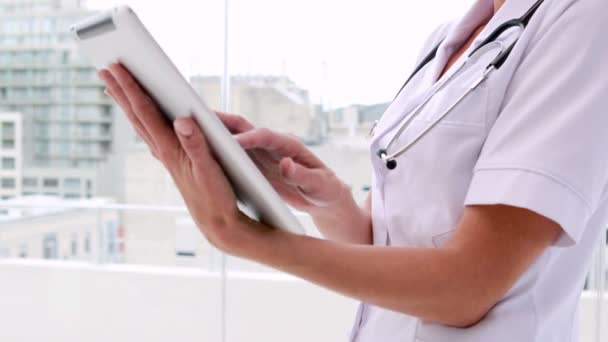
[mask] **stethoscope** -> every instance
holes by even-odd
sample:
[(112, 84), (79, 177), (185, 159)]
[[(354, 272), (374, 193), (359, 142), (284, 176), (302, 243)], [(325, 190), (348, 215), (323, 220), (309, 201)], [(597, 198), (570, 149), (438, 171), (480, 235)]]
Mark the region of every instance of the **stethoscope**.
[[(394, 135), (390, 139), (385, 148), (380, 149), (376, 154), (386, 163), (386, 167), (390, 170), (394, 170), (397, 166), (396, 158), (405, 153), (421, 139), (471, 93), (487, 80), (490, 74), (499, 69), (505, 62), (516, 44), (519, 40), (520, 35), (505, 49), (500, 52), (486, 67), (482, 75), (478, 78), (468, 87), (466, 92), (456, 100), (454, 104), (452, 105), (429, 126), (412, 141), (408, 143), (394, 153), (389, 154), (388, 150), (393, 144), (411, 124), (414, 119), (420, 114), (430, 100), (452, 80), (459, 70), (451, 74), (445, 82), (439, 87), (409, 114)], [(469, 54), (467, 59), (461, 68), (468, 62), (475, 53), (495, 42), (506, 31), (513, 28), (520, 28), (520, 33), (524, 30), (535, 13), (544, 0), (538, 0), (526, 13), (519, 18), (510, 20), (500, 25)], [(403, 85), (397, 94), (397, 97), (412, 79), (430, 62), (435, 58), (442, 41), (421, 61)], [(372, 128), (370, 134), (372, 134), (377, 124), (377, 121)]]

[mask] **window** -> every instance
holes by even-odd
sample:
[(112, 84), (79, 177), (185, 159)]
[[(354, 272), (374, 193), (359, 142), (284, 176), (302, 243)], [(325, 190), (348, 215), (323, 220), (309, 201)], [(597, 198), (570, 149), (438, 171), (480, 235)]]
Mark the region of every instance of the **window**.
[(98, 88), (79, 88), (77, 92), (77, 99), (83, 101), (93, 101), (101, 99), (100, 92)]
[(13, 71), (13, 80), (16, 81), (20, 82), (27, 81), (28, 77), (26, 70), (17, 70)]
[(33, 73), (33, 79), (37, 82), (46, 82), (50, 81), (49, 71), (44, 70), (35, 70)]
[(53, 32), (55, 29), (55, 19), (53, 18), (41, 18), (39, 24), (40, 30), (43, 32)]
[(56, 233), (46, 234), (43, 240), (43, 258), (46, 259), (57, 259), (58, 257), (58, 242)]
[(4, 149), (8, 149), (8, 150), (16, 148), (15, 147), (15, 140), (13, 139), (2, 139), (2, 148)]
[(92, 156), (96, 154), (98, 150), (97, 145), (98, 144), (90, 143), (81, 143), (77, 145), (76, 146), (76, 147), (79, 153), (84, 156)]
[(117, 228), (115, 223), (113, 222), (108, 222), (107, 225), (107, 252), (111, 260), (115, 255), (116, 253), (117, 231)]
[(38, 179), (36, 178), (32, 178), (28, 177), (23, 179), (23, 185), (27, 187), (34, 187), (38, 186)]
[(22, 244), (20, 245), (19, 254), (19, 258), (27, 258), (28, 256), (28, 248), (27, 244)]
[(43, 181), (43, 186), (46, 187), (58, 187), (59, 185), (59, 180), (55, 178), (44, 178)]
[(15, 124), (12, 122), (3, 122), (2, 125), (2, 137), (6, 139), (7, 138), (14, 138), (15, 136)]
[(93, 134), (95, 125), (88, 123), (85, 124), (81, 124), (78, 129), (79, 131), (79, 135), (83, 137), (91, 137)]
[(34, 100), (47, 100), (51, 99), (51, 89), (49, 88), (33, 88), (33, 92), (32, 97), (33, 95)]
[(76, 79), (79, 81), (90, 81), (95, 79), (96, 78), (96, 74), (93, 70), (89, 69), (78, 69), (76, 73)]
[(10, 90), (9, 96), (16, 100), (27, 100), (28, 96), (29, 93), (27, 88), (11, 88)]
[(72, 120), (72, 115), (73, 107), (64, 105), (64, 106), (59, 107), (58, 113), (59, 115), (57, 116), (63, 120)]
[(65, 141), (61, 141), (55, 145), (57, 148), (57, 152), (56, 150), (57, 155), (62, 157), (66, 157), (70, 155), (70, 150), (71, 146), (69, 142)]
[(62, 88), (60, 94), (61, 92), (61, 99), (64, 101), (70, 101), (72, 98), (72, 89), (70, 88)]
[(39, 138), (48, 138), (49, 136), (49, 125), (47, 124), (35, 124), (34, 128), (35, 136)]
[(77, 193), (66, 193), (64, 196), (65, 199), (78, 199), (82, 198), (81, 194)]
[(6, 178), (6, 177), (0, 179), (0, 185), (2, 189), (15, 189), (16, 187), (16, 182), (15, 178)]
[(67, 189), (80, 189), (81, 185), (81, 180), (78, 178), (66, 178), (64, 181), (64, 187)]
[(49, 120), (49, 118), (50, 110), (48, 106), (36, 106), (34, 107), (33, 108), (33, 114), (35, 119), (40, 120)]
[(77, 114), (79, 119), (82, 120), (99, 120), (103, 115), (103, 108), (100, 106), (78, 106), (76, 109)]
[(83, 251), (85, 254), (89, 254), (91, 249), (91, 236), (90, 232), (86, 231), (85, 234), (84, 238)]
[(48, 142), (36, 142), (35, 145), (35, 152), (39, 155), (48, 155), (49, 153), (49, 146)]
[(9, 157), (3, 157), (1, 161), (2, 169), (7, 170), (14, 170), (16, 167), (16, 163), (15, 158)]
[(71, 256), (72, 258), (76, 258), (78, 255), (78, 236), (77, 234), (73, 234), (72, 237), (70, 247)]
[(71, 130), (71, 125), (68, 123), (61, 123), (56, 127), (58, 135), (61, 137), (66, 137), (70, 136)]
[(70, 55), (69, 51), (64, 51), (62, 54), (62, 63), (64, 64), (68, 64), (70, 60)]
[(4, 247), (0, 245), (0, 258), (6, 258), (10, 257), (10, 249), (8, 247)]

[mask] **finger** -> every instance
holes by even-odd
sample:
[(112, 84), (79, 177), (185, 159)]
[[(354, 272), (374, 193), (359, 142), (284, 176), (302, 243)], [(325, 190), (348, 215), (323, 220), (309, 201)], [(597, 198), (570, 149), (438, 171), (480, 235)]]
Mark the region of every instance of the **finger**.
[(106, 83), (107, 87), (105, 93), (116, 101), (123, 110), (129, 120), (142, 138), (147, 138), (147, 140), (152, 140), (149, 138), (149, 134), (145, 129), (145, 128), (141, 122), (134, 113), (122, 89), (118, 86), (116, 81), (110, 73), (107, 70), (101, 77)]
[(245, 132), (253, 129), (255, 127), (243, 117), (238, 115), (231, 114), (220, 112), (216, 112), (216, 113), (225, 126), (228, 128), (231, 133), (236, 134)]
[(126, 112), (132, 112), (131, 106), (127, 98), (122, 89), (112, 74), (107, 70), (103, 70), (99, 72), (99, 76), (105, 83), (113, 97)]
[(161, 159), (166, 163), (173, 164), (177, 155), (176, 150), (179, 146), (179, 142), (173, 130), (167, 123), (155, 102), (152, 99), (139, 85), (129, 72), (121, 64), (113, 64), (109, 67), (111, 73), (126, 96), (127, 100), (135, 115), (140, 121), (154, 143)]
[[(153, 156), (158, 159), (158, 155), (156, 152), (156, 148), (153, 142), (139, 121), (140, 120), (133, 119), (134, 115), (125, 111), (128, 118), (137, 134), (145, 143), (148, 147)], [(105, 92), (107, 95), (113, 98), (118, 102), (115, 95), (113, 95), (112, 91), (108, 88)]]
[(291, 157), (299, 163), (312, 168), (320, 168), (324, 166), (323, 162), (315, 156), (312, 152), (308, 151), (304, 145), (295, 138), (288, 135), (274, 132), (266, 128), (258, 128), (236, 135), (235, 138), (244, 149), (263, 149), (283, 157)]
[(195, 121), (192, 117), (180, 117), (175, 120), (173, 124), (176, 133), (180, 143), (186, 154), (194, 166), (199, 169), (212, 164), (214, 161), (211, 156), (207, 142), (202, 132)]
[(134, 113), (124, 93), (112, 75), (108, 70), (101, 70), (98, 74), (101, 79), (105, 82), (108, 88), (106, 89), (105, 93), (116, 101), (123, 110), (129, 120), (139, 136), (144, 140), (149, 147), (153, 155), (157, 158), (154, 142), (151, 138), (141, 122)]
[(329, 170), (323, 169), (310, 169), (295, 162), (290, 158), (285, 158), (280, 162), (279, 167), (281, 174), (287, 183), (296, 187), (304, 198), (315, 205), (324, 206), (330, 203), (336, 199), (336, 191), (327, 187), (327, 184), (336, 184), (335, 180), (330, 178), (334, 176)]
[(250, 149), (259, 148), (268, 150), (273, 151), (285, 146), (284, 145), (285, 141), (284, 140), (282, 145), (279, 140), (280, 140), (279, 133), (275, 133), (268, 129), (264, 128), (257, 128), (259, 129), (254, 129), (235, 135), (235, 138), (244, 149)]
[(141, 122), (134, 114), (131, 109), (122, 105), (122, 100), (119, 99), (119, 96), (115, 95), (109, 87), (105, 92), (109, 96), (113, 98), (121, 107), (134, 128), (139, 136), (147, 142), (152, 142), (147, 132), (143, 126)]
[(279, 164), (279, 169), (281, 174), (287, 183), (291, 185), (296, 186), (302, 190), (305, 194), (316, 194), (324, 187), (325, 179), (324, 175), (321, 169), (311, 169), (294, 162), (292, 158), (283, 158)]

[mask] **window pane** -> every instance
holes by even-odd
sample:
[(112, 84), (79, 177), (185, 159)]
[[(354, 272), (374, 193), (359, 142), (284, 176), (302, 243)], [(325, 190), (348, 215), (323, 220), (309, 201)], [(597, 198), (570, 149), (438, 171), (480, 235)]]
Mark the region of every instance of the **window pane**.
[(58, 179), (53, 179), (45, 178), (43, 181), (43, 186), (46, 187), (58, 187), (59, 183)]
[(57, 235), (54, 233), (50, 233), (52, 234), (48, 234), (44, 237), (43, 244), (43, 258), (46, 259), (57, 259), (59, 254), (58, 253), (58, 246)]
[(0, 186), (4, 189), (15, 189), (16, 187), (16, 182), (15, 178), (1, 178), (0, 181)]
[(81, 180), (77, 178), (68, 178), (64, 180), (64, 184), (65, 188), (74, 189), (79, 189), (81, 185)]
[(9, 157), (3, 157), (1, 161), (2, 165), (2, 169), (7, 170), (14, 170), (16, 167), (16, 163), (15, 158)]
[(38, 184), (38, 179), (34, 178), (24, 178), (23, 181), (23, 185), (25, 186), (32, 187), (36, 187)]

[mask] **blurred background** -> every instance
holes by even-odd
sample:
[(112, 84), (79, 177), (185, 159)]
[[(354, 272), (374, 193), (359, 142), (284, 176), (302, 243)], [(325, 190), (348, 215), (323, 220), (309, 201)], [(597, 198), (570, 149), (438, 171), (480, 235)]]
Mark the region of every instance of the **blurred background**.
[[(363, 201), (370, 188), (368, 133), (411, 70), (425, 38), (440, 24), (453, 19), (469, 7), (471, 0), (438, 0), (416, 1), (392, 0), (357, 1), (335, 0), (183, 0), (163, 1), (127, 0), (0, 0), (0, 341), (222, 341), (346, 341), (354, 316), (356, 302), (254, 263), (224, 256), (200, 237), (170, 178), (129, 126), (123, 114), (104, 93), (94, 68), (79, 54), (67, 28), (84, 17), (119, 4), (130, 5), (200, 95), (215, 109), (225, 109), (245, 116), (254, 124), (293, 134), (303, 141), (349, 185), (355, 197)], [(603, 240), (581, 297), (579, 329), (582, 342), (607, 341), (605, 308), (606, 244)], [(307, 216), (297, 213), (311, 235), (319, 235)]]

